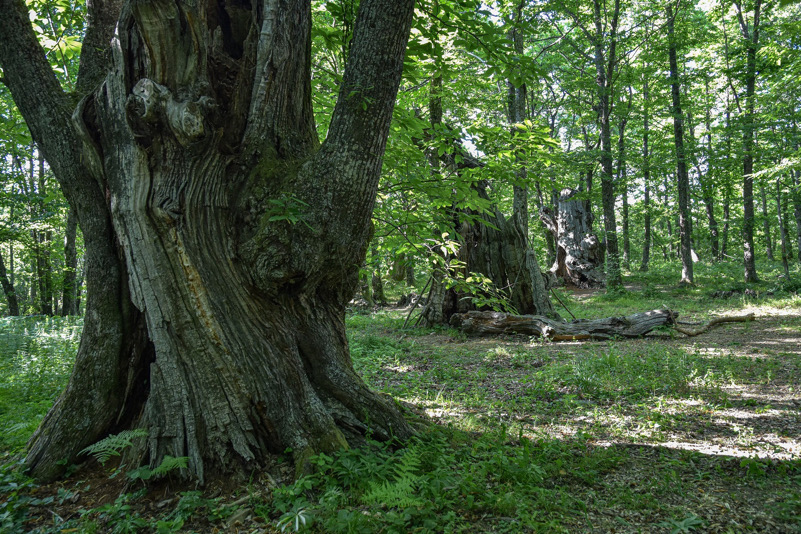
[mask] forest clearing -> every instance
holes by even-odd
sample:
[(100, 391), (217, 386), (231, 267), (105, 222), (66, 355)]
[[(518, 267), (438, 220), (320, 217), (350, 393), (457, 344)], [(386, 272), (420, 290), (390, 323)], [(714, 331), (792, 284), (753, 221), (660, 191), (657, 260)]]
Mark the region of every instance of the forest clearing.
[[(278, 532), (301, 516), (309, 522), (296, 531), (335, 532), (795, 532), (801, 523), (801, 297), (763, 284), (757, 296), (713, 297), (715, 291), (731, 288), (731, 282), (714, 282), (715, 272), (699, 267), (699, 276), (710, 286), (692, 289), (655, 283), (666, 271), (637, 275), (626, 293), (615, 296), (592, 290), (559, 290), (563, 302), (582, 317), (623, 314), (667, 304), (697, 321), (724, 314), (754, 312), (754, 322), (725, 324), (692, 339), (666, 329), (635, 340), (549, 342), (524, 336), (469, 337), (451, 328), (402, 328), (408, 307), (352, 310), (347, 318), (353, 364), (371, 387), (397, 398), (417, 421), (418, 436), (401, 449), (379, 444), (317, 459), (319, 472), (294, 482), (291, 456), (285, 456), (242, 486), (213, 485), (192, 490), (170, 477), (152, 486), (118, 472), (118, 461), (88, 462), (63, 481), (39, 487), (5, 464), (0, 489), (7, 495), (1, 515), (5, 529), (44, 532)], [(2, 372), (0, 407), (4, 463), (12, 461), (67, 379), (79, 325), (74, 319), (3, 319), (0, 337)]]

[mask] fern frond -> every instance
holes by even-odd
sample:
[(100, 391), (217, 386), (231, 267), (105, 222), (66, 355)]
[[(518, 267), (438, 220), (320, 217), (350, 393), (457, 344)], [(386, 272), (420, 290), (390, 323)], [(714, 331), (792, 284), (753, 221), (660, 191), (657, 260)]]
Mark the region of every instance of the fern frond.
[(425, 505), (424, 500), (415, 495), (418, 480), (409, 478), (391, 482), (386, 480), (383, 484), (372, 484), (370, 489), (367, 493), (363, 495), (362, 499), (365, 504), (382, 504), (388, 507), (406, 508)]
[(166, 454), (159, 466), (152, 470), (151, 477), (164, 475), (174, 470), (187, 468), (188, 464), (188, 457), (184, 456), (180, 457), (173, 457)]
[(102, 465), (112, 456), (119, 456), (121, 451), (126, 448), (132, 446), (135, 439), (147, 437), (148, 435), (147, 431), (143, 429), (136, 429), (132, 430), (126, 430), (114, 435), (110, 435), (94, 444), (87, 447), (80, 452), (80, 454), (90, 454), (96, 458)]
[(161, 463), (157, 467), (152, 469), (147, 466), (142, 466), (127, 473), (128, 477), (133, 480), (139, 479), (145, 481), (165, 475), (176, 469), (185, 469), (188, 465), (188, 457), (173, 457), (166, 454)]
[(366, 504), (382, 504), (388, 507), (406, 508), (414, 506), (421, 506), (425, 504), (424, 500), (415, 495), (422, 478), (417, 472), (421, 464), (420, 453), (418, 449), (408, 448), (404, 453), (393, 470), (395, 474), (395, 481), (385, 481), (380, 484), (372, 483), (370, 490), (361, 497)]

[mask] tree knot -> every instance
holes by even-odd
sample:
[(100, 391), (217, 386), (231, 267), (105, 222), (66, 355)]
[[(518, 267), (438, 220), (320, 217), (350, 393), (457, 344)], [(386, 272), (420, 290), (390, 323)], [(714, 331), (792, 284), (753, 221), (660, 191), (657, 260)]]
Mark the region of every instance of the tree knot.
[(177, 100), (168, 88), (149, 79), (145, 78), (138, 81), (131, 91), (126, 103), (127, 116), (131, 127), (136, 135), (140, 137), (151, 137), (157, 133), (159, 125), (166, 124), (171, 132), (182, 146), (187, 147), (203, 138), (206, 131), (204, 124), (205, 116), (216, 107), (216, 102), (211, 97), (205, 96), (183, 100)]

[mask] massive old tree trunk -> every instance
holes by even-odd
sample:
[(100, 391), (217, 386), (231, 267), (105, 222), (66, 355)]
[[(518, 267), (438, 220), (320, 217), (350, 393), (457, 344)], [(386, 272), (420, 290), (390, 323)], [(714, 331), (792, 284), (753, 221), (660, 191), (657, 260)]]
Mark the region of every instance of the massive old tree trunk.
[(551, 268), (552, 273), (569, 285), (581, 288), (596, 288), (605, 286), (605, 279), (603, 268), (603, 252), (599, 241), (592, 228), (593, 218), (588, 199), (576, 198), (578, 191), (571, 189), (566, 189), (561, 192), (556, 216), (548, 209), (542, 210), (541, 219), (554, 236), (557, 243), (556, 260)]
[[(481, 180), (473, 184), (473, 189), (478, 197), (492, 207), (483, 213), (452, 207), (451, 212), (456, 238), (460, 242), (456, 258), (461, 265), (455, 270), (448, 265), (451, 259), (449, 252), (435, 265), (427, 301), (420, 313), (420, 321), (427, 325), (447, 324), (452, 314), (477, 309), (476, 300), (500, 300), (519, 313), (531, 313), (554, 315), (547, 288), (536, 257), (528, 240), (527, 211), (527, 189), (520, 187), (514, 187), (514, 213), (512, 219), (506, 219), (495, 204), (490, 201), (487, 181)], [(443, 167), (456, 174), (468, 169), (479, 169), (482, 164), (454, 141), (452, 153), (437, 154), (431, 151), (427, 154), (434, 176)], [(442, 128), (442, 77), (436, 74), (432, 79), (429, 112), (432, 129)], [(465, 287), (448, 283), (455, 279), (466, 280), (473, 272), (482, 275), (490, 281), (492, 294), (475, 295), (465, 291)], [(522, 121), (524, 110), (524, 90), (510, 86), (510, 119), (514, 122)], [(518, 180), (525, 180), (525, 174), (518, 174)]]
[[(121, 244), (131, 298), (146, 321), (146, 333), (154, 347), (140, 373), (115, 393), (136, 411), (124, 422), (114, 414), (105, 427), (136, 426), (149, 430), (147, 442), (132, 459), (157, 465), (165, 455), (189, 457), (189, 473), (201, 480), (221, 474), (244, 474), (268, 462), (269, 454), (292, 448), (299, 466), (315, 451), (327, 451), (360, 442), (369, 430), (378, 438), (407, 437), (411, 431), (395, 405), (369, 390), (352, 369), (344, 327), (344, 307), (355, 290), (359, 265), (364, 261), (374, 200), (414, 2), (362, 1), (341, 93), (324, 144), (317, 141), (311, 105), (310, 74), (311, 9), (308, 1), (202, 4), (152, 0), (123, 5), (112, 50), (113, 68), (100, 87), (82, 100), (73, 118), (82, 140), (81, 156), (93, 178), (106, 185), (116, 238)], [(48, 474), (37, 467), (63, 457), (49, 434), (65, 425), (48, 415), (28, 458), (36, 473)], [(87, 356), (90, 366), (103, 363)]]

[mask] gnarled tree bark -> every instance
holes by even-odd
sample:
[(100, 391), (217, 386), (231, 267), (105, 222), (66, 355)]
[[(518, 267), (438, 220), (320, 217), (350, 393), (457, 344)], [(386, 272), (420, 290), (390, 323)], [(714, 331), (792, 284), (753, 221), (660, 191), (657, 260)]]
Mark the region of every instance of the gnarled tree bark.
[[(85, 414), (91, 441), (116, 428), (134, 426), (148, 429), (148, 443), (132, 452), (130, 460), (157, 465), (165, 455), (188, 457), (188, 474), (202, 481), (214, 476), (244, 475), (268, 462), (270, 454), (291, 448), (301, 468), (312, 453), (358, 444), (369, 430), (378, 438), (406, 438), (412, 432), (394, 403), (370, 391), (352, 368), (344, 326), (344, 308), (356, 288), (358, 269), (365, 256), (372, 209), (413, 10), (413, 1), (364, 0), (361, 4), (341, 92), (324, 144), (317, 141), (311, 104), (310, 66), (311, 10), (308, 0), (213, 3), (148, 0), (123, 5), (112, 47), (112, 67), (102, 84), (82, 99), (63, 135), (75, 158), (64, 165), (64, 172), (88, 172), (107, 222), (107, 242), (119, 242), (122, 257), (115, 255), (120, 293), (108, 303), (139, 317), (137, 335), (109, 336), (142, 347), (151, 339), (153, 350), (128, 352), (126, 373), (113, 366), (108, 372), (117, 400), (106, 421), (98, 414)], [(69, 408), (95, 393), (88, 386), (114, 356), (92, 356), (88, 344), (83, 359), (88, 373), (83, 383), (72, 377), (71, 387), (35, 436), (27, 461), (36, 475), (51, 476), (64, 451), (56, 448), (61, 441), (81, 442), (67, 435)], [(9, 49), (0, 56), (5, 72), (9, 60), (22, 61)], [(97, 240), (98, 230), (80, 220), (85, 235)], [(26, 16), (20, 0), (1, 0)], [(87, 208), (70, 198), (80, 217)], [(38, 119), (32, 111), (26, 117), (30, 124)], [(97, 343), (85, 333), (83, 343)], [(93, 399), (106, 412), (103, 399)], [(77, 452), (72, 442), (68, 458)]]

